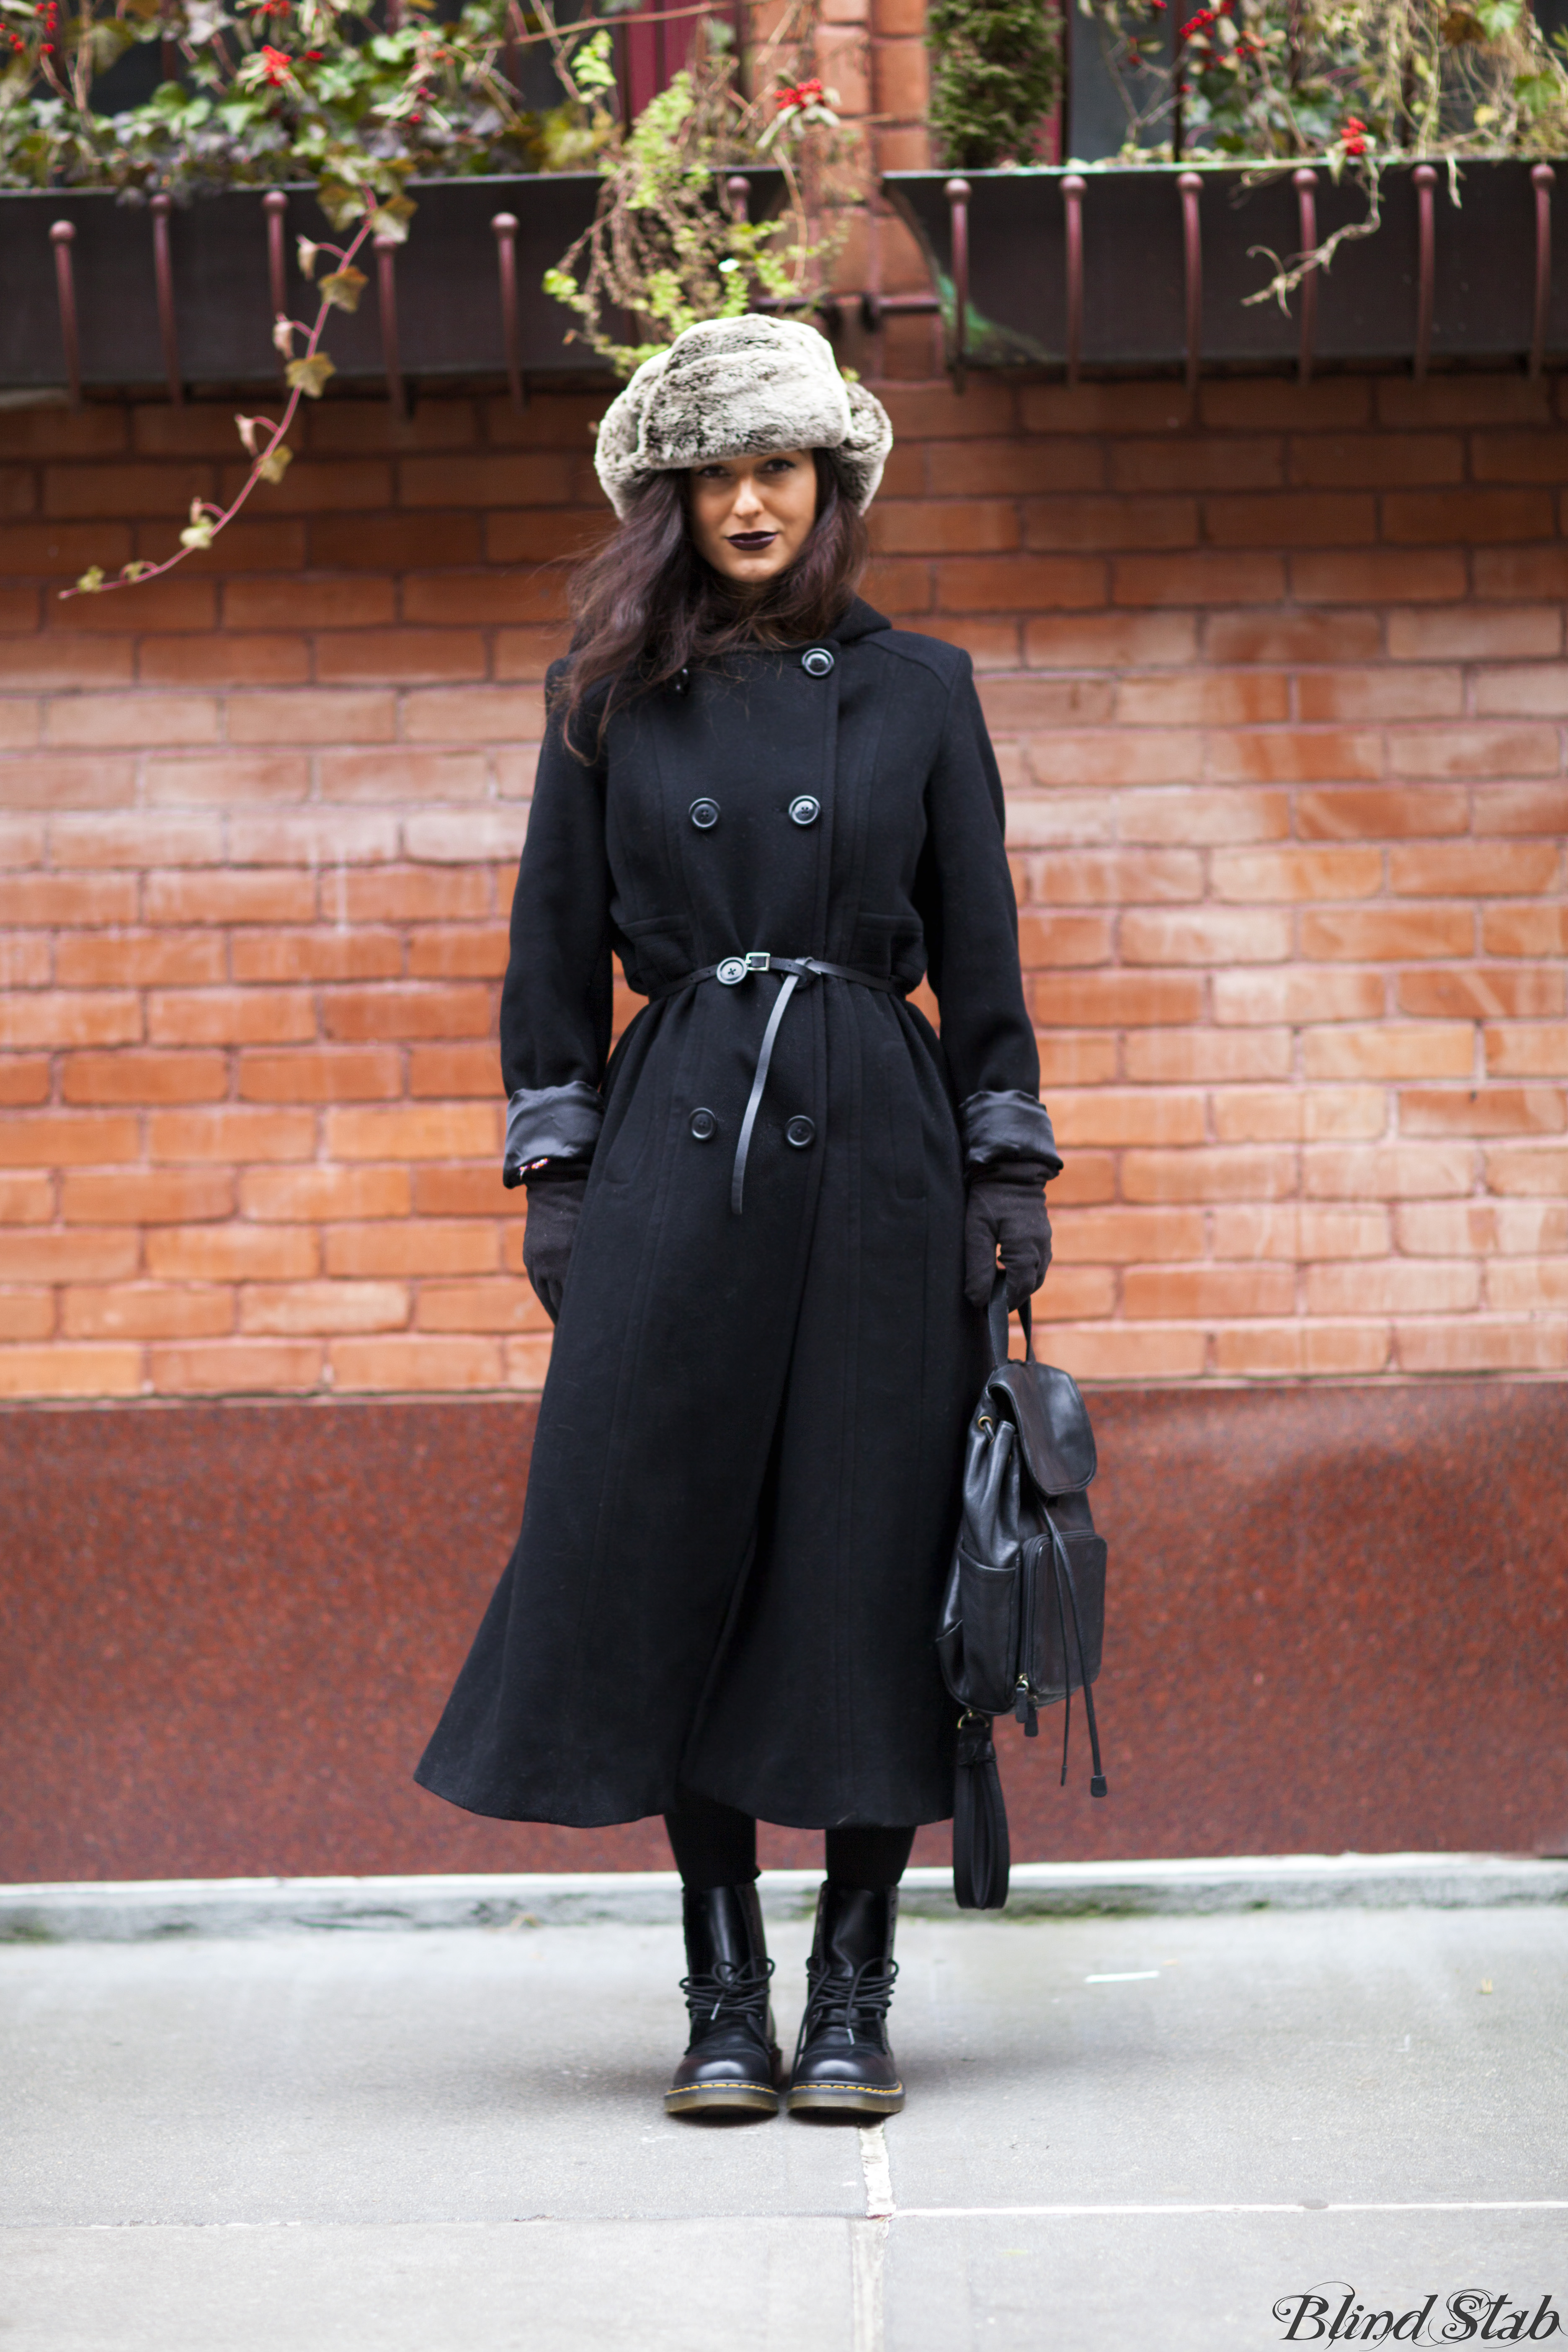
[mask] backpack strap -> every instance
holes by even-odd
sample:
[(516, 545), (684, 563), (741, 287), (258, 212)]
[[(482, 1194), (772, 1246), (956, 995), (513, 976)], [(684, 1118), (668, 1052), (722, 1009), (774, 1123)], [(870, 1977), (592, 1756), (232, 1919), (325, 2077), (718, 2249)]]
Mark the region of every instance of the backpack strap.
[[(987, 1310), (987, 1318), (994, 1368), (1006, 1362), (1009, 1351), (1008, 1311), (1005, 1301), (1005, 1277), (1003, 1272), (997, 1272)], [(1032, 1328), (1031, 1301), (1026, 1297), (1017, 1309), (1026, 1341), (1026, 1360), (1036, 1361)]]

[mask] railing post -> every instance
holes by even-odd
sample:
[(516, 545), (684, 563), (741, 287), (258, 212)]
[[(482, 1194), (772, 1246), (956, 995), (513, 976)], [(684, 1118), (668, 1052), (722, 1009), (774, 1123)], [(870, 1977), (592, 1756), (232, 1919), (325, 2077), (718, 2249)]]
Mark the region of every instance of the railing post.
[(521, 414), (527, 404), (519, 358), (515, 243), (518, 227), (517, 216), (504, 212), (492, 216), (491, 226), (497, 241), (503, 350), (512, 407)]
[(1435, 266), (1434, 191), (1437, 174), (1430, 163), (1416, 165), (1413, 176), (1416, 190), (1418, 213), (1417, 317), (1413, 371), (1416, 381), (1424, 380), (1427, 373), (1433, 327)]
[(378, 274), (378, 291), (384, 369), (389, 400), (399, 421), (407, 417), (407, 404), (400, 363), (395, 289), (395, 257), (399, 241), (395, 236), (377, 235), (374, 240)]
[(75, 224), (64, 219), (52, 224), (50, 236), (54, 249), (58, 301), (70, 407), (78, 410), (81, 405), (81, 384), (78, 316), (75, 294), (72, 247), (76, 234)]
[[(1298, 381), (1304, 384), (1310, 381), (1314, 353), (1317, 281), (1317, 262), (1309, 259), (1300, 283), (1300, 305)], [(1303, 257), (1314, 254), (1317, 243), (1315, 204), (1316, 176), (1312, 170), (1304, 166), (1294, 173), (1292, 181), (1298, 194), (1299, 229), (1299, 251)]]
[(1065, 213), (1066, 342), (1067, 383), (1073, 388), (1079, 383), (1081, 358), (1083, 275), (1082, 208), (1086, 183), (1081, 176), (1069, 173), (1061, 182)]
[(184, 394), (181, 376), (174, 294), (169, 223), (172, 198), (162, 191), (151, 199), (155, 279), (160, 336), (170, 400), (174, 405), (183, 404)]
[(1179, 175), (1177, 184), (1182, 198), (1185, 299), (1185, 381), (1190, 407), (1195, 401), (1201, 361), (1203, 304), (1201, 224), (1199, 205), (1202, 183), (1199, 173), (1187, 170)]
[(269, 302), (272, 324), (289, 311), (285, 252), (285, 225), (289, 199), (283, 192), (272, 189), (263, 196), (262, 206), (266, 221)]
[(954, 328), (952, 366), (955, 392), (962, 395), (966, 386), (967, 329), (970, 285), (969, 218), (970, 183), (963, 177), (952, 177), (946, 181), (944, 189), (950, 206), (954, 303)]
[(1552, 267), (1552, 194), (1556, 176), (1551, 164), (1539, 162), (1531, 171), (1535, 198), (1535, 267), (1532, 332), (1528, 371), (1531, 378), (1538, 378), (1543, 370), (1550, 307)]

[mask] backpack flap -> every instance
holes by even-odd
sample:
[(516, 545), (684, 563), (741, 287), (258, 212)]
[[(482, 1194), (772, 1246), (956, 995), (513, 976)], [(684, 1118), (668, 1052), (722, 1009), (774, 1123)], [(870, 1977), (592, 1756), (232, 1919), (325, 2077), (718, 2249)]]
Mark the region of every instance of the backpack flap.
[(1017, 1428), (1024, 1465), (1041, 1496), (1056, 1496), (1081, 1491), (1092, 1482), (1098, 1469), (1095, 1440), (1087, 1408), (1075, 1380), (1062, 1369), (1027, 1360), (997, 1364), (987, 1384), (987, 1393)]

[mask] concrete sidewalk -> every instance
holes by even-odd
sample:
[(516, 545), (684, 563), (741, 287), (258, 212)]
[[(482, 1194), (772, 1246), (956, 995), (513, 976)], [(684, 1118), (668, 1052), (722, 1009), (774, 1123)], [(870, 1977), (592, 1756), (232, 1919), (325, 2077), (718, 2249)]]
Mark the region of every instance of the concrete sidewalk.
[[(1345, 2297), (1399, 2315), (1436, 2296), (1425, 2337), (1436, 2341), (1450, 2294), (1508, 2295), (1490, 2340), (1551, 2296), (1568, 2336), (1568, 1990), (1562, 1910), (1533, 1906), (907, 1921), (893, 2023), (910, 2105), (881, 2132), (779, 2120), (727, 2128), (667, 2122), (658, 2097), (682, 2039), (675, 1927), (621, 1923), (9, 1946), (0, 1950), (0, 2342), (7, 2352), (1010, 2352), (1047, 2344), (1053, 2352), (1247, 2352), (1285, 2340), (1274, 2305), (1313, 2294), (1294, 2341), (1321, 2340)], [(794, 2030), (808, 1930), (798, 1918), (773, 1925), (781, 2029)]]

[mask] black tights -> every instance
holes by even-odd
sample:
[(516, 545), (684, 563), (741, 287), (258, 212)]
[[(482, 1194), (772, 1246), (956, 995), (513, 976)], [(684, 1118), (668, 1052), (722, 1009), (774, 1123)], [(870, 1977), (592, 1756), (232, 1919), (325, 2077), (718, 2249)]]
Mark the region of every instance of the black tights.
[[(757, 1875), (756, 1822), (752, 1816), (719, 1801), (682, 1790), (676, 1808), (663, 1816), (683, 1885), (695, 1891), (752, 1883)], [(825, 1831), (826, 1875), (837, 1885), (865, 1890), (897, 1885), (908, 1863), (915, 1833), (914, 1827), (843, 1825)]]

